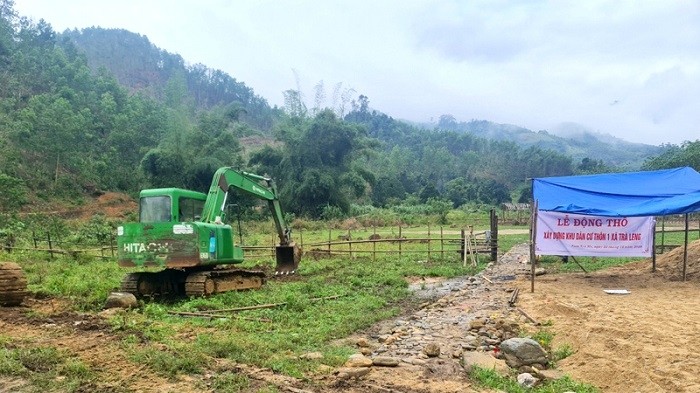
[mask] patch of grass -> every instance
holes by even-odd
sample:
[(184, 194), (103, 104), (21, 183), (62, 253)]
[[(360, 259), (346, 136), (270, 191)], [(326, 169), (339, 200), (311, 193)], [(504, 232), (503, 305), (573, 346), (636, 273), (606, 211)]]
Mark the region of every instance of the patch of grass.
[(551, 365), (555, 368), (557, 362), (566, 358), (574, 354), (575, 352), (572, 346), (568, 344), (564, 344), (554, 349), (551, 353)]
[(30, 291), (45, 296), (69, 298), (77, 310), (84, 311), (96, 311), (101, 309), (109, 293), (119, 287), (121, 279), (125, 273), (114, 261), (98, 261), (92, 260), (79, 262), (66, 256), (61, 256), (56, 258), (49, 263), (40, 259), (27, 258), (22, 260), (21, 265), (28, 281), (28, 287)]
[(67, 392), (84, 391), (83, 387), (90, 385), (96, 378), (94, 371), (80, 360), (69, 356), (53, 347), (37, 347), (35, 348), (0, 348), (0, 375), (7, 376), (20, 377), (31, 382), (32, 386), (42, 390)]
[(514, 378), (502, 376), (492, 369), (486, 369), (477, 367), (473, 367), (469, 374), (469, 378), (482, 387), (503, 391), (507, 393), (559, 393), (567, 391), (572, 391), (578, 393), (599, 393), (600, 390), (589, 384), (575, 382), (567, 376), (553, 381), (549, 381), (530, 389), (520, 386)]
[(9, 376), (21, 376), (26, 374), (26, 369), (21, 362), (18, 357), (16, 351), (4, 348), (0, 348), (0, 375)]
[(57, 349), (50, 347), (37, 347), (39, 348), (21, 349), (17, 350), (17, 356), (19, 361), (23, 367), (30, 371), (42, 373), (52, 371), (65, 360), (64, 355), (60, 353)]
[(575, 352), (572, 346), (567, 343), (553, 349), (553, 341), (556, 334), (548, 328), (552, 326), (553, 324), (549, 319), (544, 327), (531, 334), (527, 332), (522, 332), (521, 337), (529, 337), (538, 342), (550, 355), (549, 367), (556, 367), (557, 362), (570, 356), (575, 353)]
[(217, 392), (228, 393), (240, 392), (246, 389), (250, 386), (250, 380), (247, 376), (240, 374), (232, 372), (226, 372), (219, 374), (215, 377), (211, 387)]
[[(590, 257), (576, 257), (576, 260), (589, 272), (606, 269), (611, 267), (623, 265), (645, 259), (646, 258), (624, 257), (608, 257), (604, 258)], [(559, 257), (553, 256), (542, 256), (540, 259), (540, 265), (549, 271), (554, 273), (559, 272), (580, 272), (582, 271), (578, 264), (577, 265), (570, 256), (568, 262), (564, 263)]]
[(127, 348), (128, 355), (130, 360), (136, 363), (147, 365), (150, 369), (166, 377), (172, 378), (181, 373), (189, 374), (200, 373), (204, 367), (208, 366), (209, 358), (189, 345), (183, 344), (171, 343), (172, 347), (168, 347), (161, 345), (131, 346)]
[(481, 386), (495, 389), (499, 389), (508, 393), (524, 391), (514, 379), (500, 375), (494, 370), (473, 366), (469, 374), (469, 378)]
[(541, 329), (531, 335), (531, 338), (539, 343), (545, 350), (549, 351), (552, 346), (552, 342), (554, 338), (555, 334), (551, 331), (547, 329)]
[(511, 249), (515, 245), (529, 242), (529, 235), (527, 234), (505, 235), (499, 234), (498, 243), (499, 253), (504, 253)]

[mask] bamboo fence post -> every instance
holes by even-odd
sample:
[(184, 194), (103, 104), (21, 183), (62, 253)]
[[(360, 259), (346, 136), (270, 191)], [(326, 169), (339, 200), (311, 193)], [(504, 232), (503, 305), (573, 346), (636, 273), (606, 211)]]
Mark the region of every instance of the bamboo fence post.
[(445, 259), (444, 258), (444, 237), (443, 228), (441, 225), (440, 230), (440, 252), (441, 258)]
[(534, 293), (535, 289), (535, 264), (536, 262), (535, 247), (537, 228), (537, 222), (538, 202), (539, 201), (535, 200), (532, 205), (531, 218), (530, 241), (530, 253), (531, 275), (531, 292)]
[(464, 229), (463, 227), (459, 232), (462, 239), (461, 243), (462, 243), (460, 246), (462, 250), (462, 265), (463, 267), (467, 267), (467, 244), (466, 240), (467, 240)]
[[(376, 236), (374, 236), (373, 239), (373, 254), (372, 259), (374, 263), (376, 260)], [(374, 226), (373, 229), (373, 234), (376, 235), (376, 226)]]
[(50, 232), (47, 232), (47, 238), (49, 249), (50, 259), (53, 259), (52, 243), (51, 239)]
[(303, 228), (299, 228), (300, 240), (300, 247), (303, 251), (304, 246), (303, 235)]
[(491, 257), (491, 261), (497, 261), (498, 255), (498, 217), (495, 209), (491, 209), (490, 214), (490, 239)]
[(328, 254), (331, 255), (331, 245), (332, 233), (331, 235), (332, 230), (329, 226), (328, 239)]
[(400, 224), (398, 229), (399, 235), (398, 234), (399, 249), (399, 257), (401, 261), (402, 255), (402, 228)]
[(428, 226), (428, 259), (427, 257), (428, 262), (430, 262), (431, 256), (431, 229), (429, 224)]

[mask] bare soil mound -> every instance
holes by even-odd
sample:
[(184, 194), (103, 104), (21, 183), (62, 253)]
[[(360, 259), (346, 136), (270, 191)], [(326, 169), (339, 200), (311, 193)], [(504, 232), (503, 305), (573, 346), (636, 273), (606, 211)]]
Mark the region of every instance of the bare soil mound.
[[(657, 270), (662, 276), (671, 280), (682, 280), (684, 252), (683, 247), (679, 247), (658, 257), (657, 258), (656, 266)], [(688, 244), (687, 254), (686, 275), (686, 280), (700, 281), (700, 239)], [(651, 263), (651, 259), (645, 261), (636, 263), (628, 266), (630, 270), (639, 269), (647, 271)]]

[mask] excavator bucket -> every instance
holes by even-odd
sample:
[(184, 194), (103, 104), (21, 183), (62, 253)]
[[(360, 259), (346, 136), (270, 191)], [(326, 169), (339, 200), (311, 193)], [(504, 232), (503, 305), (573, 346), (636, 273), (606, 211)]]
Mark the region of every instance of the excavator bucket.
[(293, 242), (286, 245), (280, 245), (276, 247), (276, 274), (293, 274), (297, 269), (301, 258), (302, 250)]

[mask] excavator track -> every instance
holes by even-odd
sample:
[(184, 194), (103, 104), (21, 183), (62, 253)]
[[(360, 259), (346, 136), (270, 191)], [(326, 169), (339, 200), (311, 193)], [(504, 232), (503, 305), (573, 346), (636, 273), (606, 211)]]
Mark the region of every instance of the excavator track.
[(27, 281), (20, 266), (11, 262), (0, 262), (0, 306), (17, 306), (21, 304), (27, 294)]
[(125, 276), (121, 282), (120, 291), (131, 293), (137, 297), (158, 296), (177, 296), (183, 294), (183, 285), (186, 275), (183, 271), (175, 269), (168, 269), (158, 272), (142, 272), (130, 273)]
[(239, 290), (260, 289), (265, 282), (265, 276), (263, 272), (242, 270), (227, 269), (223, 270), (216, 270), (196, 272), (188, 275), (185, 284), (185, 293), (188, 297), (203, 296), (208, 296), (213, 294)]
[(176, 269), (168, 269), (158, 272), (141, 272), (131, 273), (125, 276), (121, 283), (120, 291), (130, 293), (138, 297), (169, 296), (186, 296), (190, 297), (203, 296), (208, 296), (219, 293), (238, 290), (259, 289), (265, 282), (265, 273), (258, 271), (251, 271), (236, 269), (208, 270), (190, 272)]

